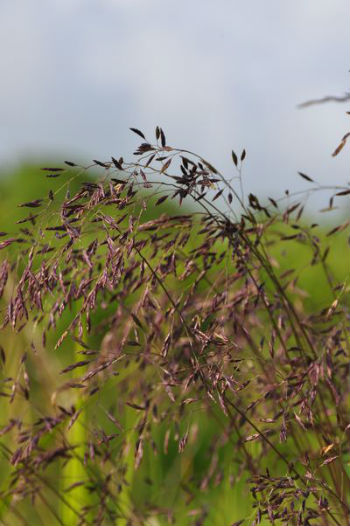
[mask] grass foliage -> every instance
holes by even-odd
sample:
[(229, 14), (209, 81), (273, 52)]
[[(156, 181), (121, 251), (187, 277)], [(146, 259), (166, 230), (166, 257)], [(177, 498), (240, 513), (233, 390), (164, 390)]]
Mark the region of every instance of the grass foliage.
[[(299, 174), (308, 190), (262, 201), (252, 193), (245, 197), (241, 174), (246, 154), (231, 153), (236, 175), (231, 181), (200, 156), (168, 146), (163, 130), (157, 127), (154, 141), (149, 141), (140, 130), (132, 129), (142, 140), (131, 162), (115, 158), (83, 167), (72, 162), (31, 172), (22, 188), (23, 202), (15, 209), (9, 199), (12, 217), (2, 215), (0, 283), (1, 309), (1, 409), (0, 450), (1, 488), (0, 523), (51, 525), (247, 525), (343, 526), (349, 519), (349, 305), (348, 248), (349, 221), (326, 227), (304, 210), (307, 194), (327, 189), (330, 211), (350, 194), (349, 187), (323, 188), (305, 174)], [(98, 178), (89, 176), (89, 170), (102, 172)]]

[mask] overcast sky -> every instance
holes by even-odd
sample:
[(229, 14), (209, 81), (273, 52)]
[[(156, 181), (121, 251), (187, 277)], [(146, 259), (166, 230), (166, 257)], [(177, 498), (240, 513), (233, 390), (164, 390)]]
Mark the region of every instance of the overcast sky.
[[(343, 183), (349, 179), (348, 152), (332, 159), (331, 154), (348, 127), (347, 105), (334, 103), (298, 110), (297, 103), (327, 95), (343, 95), (349, 85), (349, 2), (342, 0), (254, 0), (162, 0), (0, 0), (0, 161), (3, 166), (12, 161), (53, 157), (91, 160), (131, 154), (138, 141), (128, 130), (129, 126), (137, 127), (152, 135), (155, 125), (161, 125), (167, 134), (169, 144), (195, 150), (228, 175), (232, 175), (231, 148), (239, 153), (244, 146), (248, 150), (244, 175), (247, 189), (277, 194), (292, 185), (296, 187), (296, 171), (304, 171), (322, 182), (329, 181)], [(306, 184), (298, 179), (297, 184), (302, 188)]]

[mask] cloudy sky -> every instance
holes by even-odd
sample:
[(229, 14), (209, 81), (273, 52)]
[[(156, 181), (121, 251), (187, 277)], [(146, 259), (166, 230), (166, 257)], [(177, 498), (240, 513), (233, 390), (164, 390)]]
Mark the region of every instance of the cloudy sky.
[[(348, 127), (347, 105), (334, 103), (298, 110), (297, 103), (327, 95), (343, 95), (349, 85), (349, 5), (343, 0), (264, 0), (162, 0), (0, 0), (0, 162), (3, 166), (26, 159), (63, 158), (92, 160), (131, 153), (138, 141), (128, 130), (131, 125), (151, 134), (158, 123), (165, 130), (170, 144), (197, 151), (228, 175), (232, 176), (231, 148), (239, 152), (244, 146), (248, 152), (244, 175), (247, 189), (277, 194), (295, 183), (297, 170), (310, 174), (321, 182), (345, 182), (349, 179), (347, 151), (334, 159), (330, 155)], [(297, 180), (301, 189), (305, 182)]]

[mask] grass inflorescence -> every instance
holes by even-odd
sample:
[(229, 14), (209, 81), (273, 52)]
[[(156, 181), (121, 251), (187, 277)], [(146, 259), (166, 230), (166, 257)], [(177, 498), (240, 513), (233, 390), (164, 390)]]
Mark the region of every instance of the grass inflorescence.
[[(231, 155), (238, 176), (230, 181), (202, 157), (167, 145), (164, 131), (157, 126), (155, 142), (148, 141), (141, 131), (132, 129), (142, 140), (131, 163), (112, 157), (110, 161), (95, 160), (86, 168), (67, 160), (65, 167), (44, 167), (42, 175), (52, 182), (49, 193), (18, 205), (28, 211), (0, 241), (3, 257), (0, 273), (2, 320), (2, 362), (1, 467), (5, 475), (1, 486), (0, 520), (5, 524), (56, 524), (73, 525), (208, 524), (344, 526), (349, 519), (349, 281), (345, 271), (339, 271), (335, 260), (347, 250), (348, 221), (328, 229), (306, 220), (304, 193), (286, 193), (281, 199), (271, 198), (265, 203), (255, 195), (243, 196), (242, 169), (247, 152)], [(348, 198), (350, 187), (322, 187), (306, 174), (298, 174), (310, 186), (306, 193), (329, 190), (329, 210), (337, 199)], [(100, 178), (87, 177), (87, 169), (103, 170)]]

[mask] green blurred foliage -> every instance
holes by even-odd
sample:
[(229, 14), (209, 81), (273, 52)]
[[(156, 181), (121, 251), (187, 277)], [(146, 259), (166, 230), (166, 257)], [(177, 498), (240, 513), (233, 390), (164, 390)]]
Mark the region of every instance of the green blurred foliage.
[[(188, 516), (189, 504), (193, 508), (193, 502), (207, 509), (207, 515), (199, 524), (208, 525), (228, 525), (246, 516), (251, 504), (251, 497), (244, 482), (247, 475), (240, 470), (239, 451), (228, 441), (223, 440), (218, 462), (224, 469), (223, 482), (210, 480), (206, 489), (200, 493), (196, 488), (212, 460), (212, 446), (218, 435), (218, 423), (223, 414), (218, 413), (210, 418), (202, 412), (200, 404), (191, 404), (184, 412), (182, 421), (174, 422), (170, 429), (160, 426), (153, 437), (156, 456), (149, 443), (145, 445), (144, 457), (139, 470), (135, 471), (133, 451), (127, 452), (121, 450), (122, 435), (113, 442), (112, 452), (117, 463), (123, 458), (129, 466), (125, 476), (129, 485), (129, 492), (120, 494), (120, 506), (127, 508), (131, 501), (142, 515), (143, 508), (153, 506), (158, 510), (154, 517), (148, 522), (149, 526), (161, 526), (169, 524), (168, 517), (160, 514), (159, 509), (172, 508), (176, 513), (176, 524), (193, 524), (201, 516)], [(69, 191), (75, 192), (88, 175), (84, 174), (65, 180), (65, 175), (58, 181), (47, 178), (39, 166), (23, 165), (11, 174), (4, 174), (0, 179), (0, 230), (15, 235), (21, 225), (16, 224), (28, 211), (34, 214), (35, 210), (20, 208), (18, 204), (47, 196), (54, 185), (58, 197)], [(332, 295), (323, 270), (319, 264), (311, 266), (312, 254), (309, 243), (291, 240), (288, 245), (279, 243), (279, 237), (294, 233), (292, 226), (281, 224), (275, 226), (270, 249), (278, 275), (292, 268), (299, 277), (297, 294), (310, 311), (320, 310), (331, 302)], [(51, 401), (46, 397), (62, 384), (62, 377), (56, 373), (70, 363), (78, 348), (66, 341), (58, 351), (49, 350), (55, 342), (51, 339), (44, 356), (30, 353), (26, 365), (31, 378), (31, 405), (24, 400), (22, 405), (16, 400), (11, 409), (12, 414), (35, 420), (50, 407)], [(94, 422), (97, 428), (101, 423), (107, 434), (116, 432), (115, 425), (107, 418), (103, 408), (118, 406), (118, 393), (115, 386), (123, 387), (123, 382), (128, 381), (137, 385), (142, 371), (125, 368), (116, 381), (109, 378), (98, 393), (89, 399), (84, 408), (86, 422)], [(327, 262), (339, 282), (348, 278), (349, 262), (346, 256), (347, 239), (344, 233), (326, 238), (329, 227), (323, 225), (314, 229), (314, 235), (326, 240), (325, 245), (331, 248)], [(16, 336), (8, 329), (2, 335), (1, 344), (8, 352), (7, 374), (16, 372), (19, 361), (24, 351), (29, 351), (25, 332)], [(32, 507), (29, 499), (21, 504), (21, 513), (28, 525), (43, 524), (53, 526), (60, 523), (58, 519), (54, 522), (52, 513), (45, 502)], [(137, 411), (131, 408), (123, 411), (121, 423), (125, 433), (131, 433), (131, 441), (136, 442), (136, 433), (132, 430), (141, 418)], [(44, 476), (48, 482), (47, 499), (52, 507), (59, 512), (61, 504), (55, 492), (49, 490), (49, 484), (55, 485), (61, 474), (48, 467)], [(145, 221), (162, 213), (175, 214), (179, 211), (173, 202), (169, 201), (144, 215)], [(20, 524), (20, 517), (6, 510), (6, 498), (0, 507), (0, 520), (4, 524)], [(179, 456), (174, 438), (178, 434), (182, 435), (189, 431), (189, 442), (183, 454)], [(1, 480), (1, 491), (8, 485), (9, 463), (2, 458), (0, 462)], [(98, 326), (109, 312), (101, 308), (94, 314), (93, 323)], [(88, 339), (91, 348), (98, 348), (104, 336), (103, 332)], [(63, 331), (74, 312), (64, 314), (56, 333)], [(0, 427), (8, 420), (8, 405), (6, 400), (0, 419)], [(89, 503), (95, 498), (93, 488), (90, 495), (78, 495), (74, 498), (85, 498)], [(248, 445), (252, 454), (260, 448), (258, 443)], [(165, 436), (169, 432), (168, 452), (164, 446)], [(68, 476), (62, 460), (61, 475)], [(267, 456), (265, 464), (271, 467), (272, 457)], [(51, 219), (54, 223), (55, 205), (53, 201)], [(101, 465), (101, 478), (107, 475), (105, 468)], [(230, 271), (230, 263), (224, 260), (222, 264)], [(78, 392), (73, 403), (80, 404)], [(186, 213), (190, 208), (181, 208), (180, 213)], [(62, 404), (68, 395), (62, 393)], [(188, 287), (191, 283), (185, 281), (183, 286)], [(121, 520), (120, 526), (127, 524)]]

